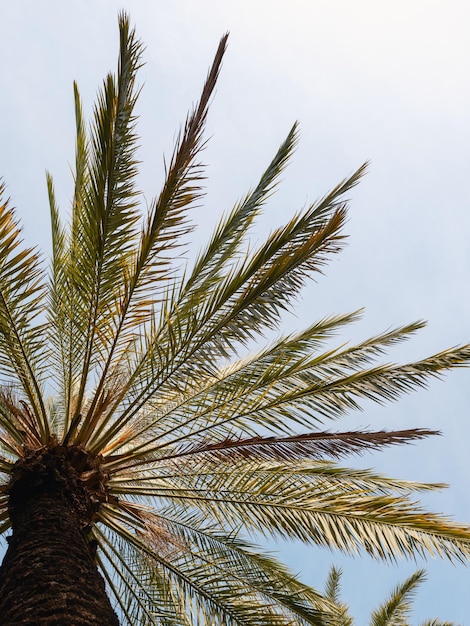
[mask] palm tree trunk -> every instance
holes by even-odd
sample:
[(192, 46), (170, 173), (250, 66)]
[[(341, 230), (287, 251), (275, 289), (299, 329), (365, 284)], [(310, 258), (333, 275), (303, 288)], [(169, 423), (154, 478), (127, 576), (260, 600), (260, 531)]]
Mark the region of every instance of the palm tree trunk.
[(28, 477), (26, 487), (24, 477), (10, 488), (10, 516), (13, 530), (6, 555), (0, 569), (0, 621), (3, 626), (43, 625), (72, 626), (119, 626), (119, 621), (106, 594), (104, 582), (96, 567), (92, 549), (86, 538), (79, 512), (80, 507), (74, 506), (73, 495), (70, 491), (70, 481), (65, 478), (62, 487), (57, 480), (45, 480), (39, 473)]

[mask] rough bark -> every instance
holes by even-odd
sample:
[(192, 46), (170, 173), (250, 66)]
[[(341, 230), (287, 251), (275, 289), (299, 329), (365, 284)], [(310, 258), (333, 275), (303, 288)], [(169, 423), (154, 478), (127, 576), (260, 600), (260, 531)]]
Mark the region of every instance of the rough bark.
[(13, 478), (9, 489), (10, 501), (10, 515), (13, 532), (9, 540), (9, 546), (0, 570), (0, 623), (4, 626), (44, 625), (71, 626), (118, 626), (119, 622), (106, 594), (104, 582), (96, 567), (92, 546), (86, 537), (87, 523), (90, 519), (90, 501), (76, 468), (67, 457), (67, 450), (63, 449), (48, 451), (28, 464), (22, 463)]

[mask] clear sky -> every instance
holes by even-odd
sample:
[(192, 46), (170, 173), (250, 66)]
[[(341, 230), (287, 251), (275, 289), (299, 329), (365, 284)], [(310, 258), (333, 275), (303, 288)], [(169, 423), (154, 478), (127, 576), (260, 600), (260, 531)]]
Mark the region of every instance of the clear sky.
[[(158, 192), (163, 172), (163, 154), (169, 156), (175, 136), (188, 108), (197, 98), (220, 36), (230, 30), (229, 46), (208, 126), (209, 144), (205, 154), (209, 174), (207, 201), (194, 218), (200, 226), (193, 237), (196, 249), (207, 238), (212, 223), (254, 184), (296, 118), (301, 122), (301, 142), (279, 190), (267, 210), (258, 234), (283, 221), (370, 159), (370, 172), (351, 198), (348, 248), (327, 268), (325, 276), (305, 290), (294, 317), (286, 318), (286, 330), (301, 327), (327, 314), (366, 308), (363, 321), (345, 333), (344, 340), (361, 338), (416, 319), (429, 319), (428, 329), (389, 356), (393, 359), (416, 359), (470, 339), (470, 202), (468, 192), (470, 157), (470, 4), (464, 0), (396, 0), (392, 3), (375, 0), (197, 0), (79, 0), (18, 0), (0, 5), (0, 71), (2, 90), (0, 101), (0, 173), (25, 224), (25, 239), (49, 250), (49, 226), (44, 170), (53, 172), (61, 206), (67, 212), (71, 195), (74, 134), (72, 79), (78, 80), (88, 115), (101, 78), (117, 64), (117, 10), (127, 8), (147, 49), (140, 79), (144, 89), (139, 103), (142, 170), (140, 184), (148, 200)], [(428, 499), (429, 507), (470, 523), (468, 490), (470, 425), (468, 418), (470, 371), (458, 371), (421, 392), (386, 407), (367, 405), (363, 411), (332, 427), (410, 428), (425, 427), (443, 430), (442, 437), (405, 448), (362, 457), (356, 464), (408, 479), (451, 483), (451, 488)], [(321, 588), (331, 562), (344, 567), (344, 595), (360, 625), (392, 586), (416, 569), (414, 562), (388, 566), (363, 557), (354, 560), (311, 547), (275, 545), (282, 557), (308, 583)], [(430, 576), (416, 599), (415, 624), (430, 616), (470, 625), (469, 569), (433, 560), (425, 565)]]

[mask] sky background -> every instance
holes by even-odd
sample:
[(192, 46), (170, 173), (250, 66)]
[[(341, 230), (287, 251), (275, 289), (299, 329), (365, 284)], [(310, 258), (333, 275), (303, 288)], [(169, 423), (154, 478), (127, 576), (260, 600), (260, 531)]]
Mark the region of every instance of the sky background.
[[(189, 107), (196, 100), (221, 35), (230, 30), (229, 46), (208, 124), (209, 144), (203, 158), (208, 165), (207, 198), (194, 215), (199, 228), (192, 237), (195, 250), (206, 240), (215, 221), (254, 185), (296, 119), (300, 121), (301, 142), (254, 236), (255, 241), (324, 193), (368, 159), (371, 163), (368, 175), (352, 194), (347, 246), (316, 284), (310, 283), (284, 326), (290, 332), (326, 315), (365, 308), (363, 320), (345, 331), (343, 340), (357, 340), (422, 317), (430, 321), (427, 329), (389, 355), (391, 360), (417, 359), (470, 339), (469, 253), (470, 207), (468, 188), (470, 157), (470, 4), (462, 0), (353, 1), (202, 0), (40, 1), (0, 2), (0, 71), (2, 90), (0, 101), (0, 174), (25, 225), (25, 240), (49, 250), (49, 219), (44, 170), (54, 175), (58, 200), (64, 212), (68, 211), (72, 189), (74, 134), (72, 79), (78, 80), (87, 115), (91, 114), (93, 100), (104, 74), (117, 66), (117, 10), (127, 9), (146, 47), (144, 67), (139, 74), (143, 89), (139, 105), (142, 167), (139, 181), (147, 203), (159, 190), (163, 174), (163, 155), (170, 156), (175, 135)], [(370, 404), (332, 428), (398, 428), (427, 427), (442, 430), (443, 436), (411, 446), (362, 457), (355, 464), (407, 479), (450, 483), (450, 488), (425, 500), (431, 509), (470, 523), (468, 488), (470, 427), (468, 417), (470, 371), (457, 371), (420, 392), (385, 407)], [(424, 563), (400, 562), (396, 567), (375, 562), (366, 556), (353, 559), (309, 546), (270, 544), (303, 580), (321, 589), (331, 563), (342, 566), (344, 596), (360, 626), (392, 587)], [(432, 616), (470, 626), (469, 568), (432, 560), (424, 565), (429, 575), (416, 600), (413, 624)]]

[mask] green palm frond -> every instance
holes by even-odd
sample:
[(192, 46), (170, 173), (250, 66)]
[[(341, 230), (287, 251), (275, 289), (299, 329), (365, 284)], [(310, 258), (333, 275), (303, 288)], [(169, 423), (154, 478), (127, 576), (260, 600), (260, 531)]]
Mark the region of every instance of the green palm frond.
[(1, 182), (0, 187), (0, 370), (14, 386), (21, 390), (34, 413), (38, 429), (42, 438), (46, 439), (49, 433), (42, 391), (42, 381), (44, 370), (44, 363), (47, 359), (47, 347), (43, 325), (38, 325), (35, 318), (40, 317), (44, 309), (45, 288), (42, 267), (39, 254), (33, 249), (22, 247), (21, 230), (13, 210), (5, 197), (5, 186)]
[(416, 593), (418, 585), (425, 580), (425, 574), (424, 570), (418, 570), (393, 590), (385, 603), (379, 608), (373, 611), (370, 622), (371, 626), (408, 626), (408, 620), (412, 607), (412, 602)]
[[(351, 345), (336, 338), (361, 312), (328, 316), (287, 337), (279, 332), (283, 317), (308, 281), (315, 278), (344, 244), (348, 194), (365, 172), (365, 165), (278, 228), (254, 249), (249, 242), (250, 228), (268, 202), (295, 148), (299, 133), (295, 124), (252, 190), (224, 216), (192, 266), (183, 267), (178, 254), (187, 244), (190, 210), (202, 198), (204, 127), (228, 38), (222, 37), (201, 95), (182, 128), (166, 170), (162, 190), (143, 212), (137, 187), (136, 78), (143, 50), (126, 16), (121, 13), (119, 70), (105, 79), (88, 129), (75, 84), (76, 151), (71, 223), (62, 220), (49, 173), (47, 181), (52, 227), (52, 256), (49, 281), (45, 281), (37, 251), (21, 246), (20, 227), (8, 201), (0, 201), (0, 371), (5, 380), (0, 393), (0, 533), (10, 530), (10, 496), (20, 467), (33, 474), (31, 459), (61, 458), (86, 501), (87, 520), (79, 519), (88, 542), (97, 544), (97, 560), (121, 618), (129, 624), (176, 626), (194, 624), (351, 626), (352, 621), (339, 599), (340, 571), (332, 570), (325, 597), (302, 583), (275, 559), (244, 539), (244, 533), (259, 533), (353, 552), (362, 551), (381, 559), (436, 555), (462, 562), (470, 559), (470, 528), (431, 513), (413, 500), (418, 493), (443, 487), (385, 477), (370, 470), (346, 469), (333, 462), (347, 455), (415, 441), (437, 432), (425, 429), (332, 432), (321, 428), (325, 420), (336, 420), (370, 400), (379, 403), (393, 400), (470, 361), (470, 345), (458, 346), (404, 365), (387, 362), (389, 350), (424, 327), (422, 320), (395, 328)], [(420, 572), (397, 589), (377, 615), (377, 625), (389, 615), (406, 615), (408, 598), (423, 576)], [(249, 354), (253, 343), (275, 331), (280, 333), (272, 343)]]
[[(411, 626), (410, 618), (418, 586), (426, 580), (425, 571), (420, 569), (394, 588), (387, 599), (376, 609), (372, 611), (369, 622), (370, 626)], [(349, 614), (347, 605), (340, 600), (340, 581), (343, 571), (333, 566), (330, 571), (325, 586), (325, 596), (338, 607), (339, 613), (330, 624), (337, 626), (354, 626), (355, 622)], [(453, 622), (431, 619), (424, 622), (420, 626), (456, 626)]]
[[(79, 195), (74, 202), (72, 254), (74, 263), (69, 264), (79, 320), (84, 335), (79, 335), (84, 351), (74, 416), (79, 414), (91, 370), (106, 356), (114, 342), (131, 262), (139, 217), (137, 210), (137, 192), (134, 181), (137, 174), (135, 120), (133, 110), (138, 96), (134, 91), (135, 74), (140, 64), (141, 46), (125, 19), (121, 19), (121, 50), (117, 77), (108, 76), (99, 95), (94, 114), (94, 122), (86, 152), (87, 159), (83, 181), (77, 191)], [(81, 150), (81, 140), (77, 138), (77, 150)]]
[(126, 422), (151, 400), (157, 389), (163, 392), (165, 386), (175, 387), (175, 380), (183, 378), (186, 386), (192, 382), (195, 372), (200, 372), (201, 376), (216, 373), (215, 364), (234, 350), (235, 345), (246, 343), (258, 333), (274, 326), (281, 310), (285, 309), (286, 298), (294, 296), (303, 284), (308, 273), (316, 271), (323, 265), (327, 254), (338, 250), (339, 231), (345, 219), (345, 208), (337, 209), (337, 196), (343, 194), (358, 181), (362, 169), (340, 185), (326, 198), (292, 221), (283, 229), (277, 230), (263, 248), (239, 265), (231, 269), (228, 275), (211, 290), (198, 292), (198, 303), (193, 298), (186, 306), (178, 307), (174, 301), (162, 306), (159, 325), (152, 326), (141, 347), (137, 361), (127, 365), (125, 369), (132, 372), (129, 382), (121, 384), (122, 390), (113, 408), (127, 402), (129, 407), (122, 416), (120, 423)]
[(338, 607), (339, 614), (336, 618), (336, 621), (332, 622), (332, 626), (354, 626), (354, 622), (352, 618), (349, 614), (347, 606), (340, 600), (340, 581), (342, 574), (342, 570), (332, 566), (329, 573), (325, 586), (325, 596)]
[[(81, 312), (79, 316), (79, 299), (83, 299), (90, 286), (81, 287), (75, 280), (77, 263), (83, 263), (80, 254), (73, 250), (73, 241), (79, 238), (79, 216), (82, 211), (82, 191), (88, 183), (89, 155), (87, 135), (78, 86), (74, 81), (75, 120), (76, 124), (75, 185), (72, 205), (73, 221), (71, 232), (63, 225), (56, 200), (52, 176), (48, 172), (47, 180), (50, 211), (51, 215), (52, 257), (49, 316), (51, 332), (50, 341), (54, 348), (52, 355), (52, 366), (56, 372), (56, 384), (58, 388), (58, 396), (64, 404), (63, 409), (64, 419), (63, 430), (67, 431), (77, 404), (76, 397), (78, 391), (85, 356), (87, 327), (89, 323), (86, 303), (81, 302)], [(77, 278), (81, 279), (82, 273)]]
[(66, 403), (65, 427), (82, 412), (82, 404), (90, 375), (106, 355), (115, 339), (116, 322), (125, 291), (129, 265), (132, 261), (134, 242), (137, 236), (137, 194), (134, 181), (137, 174), (135, 120), (133, 111), (137, 96), (134, 90), (135, 74), (140, 64), (141, 46), (123, 15), (120, 19), (121, 49), (117, 76), (108, 75), (99, 94), (89, 138), (87, 138), (78, 89), (74, 85), (77, 135), (75, 189), (70, 237), (66, 237), (59, 221), (51, 180), (48, 181), (53, 230), (53, 268), (51, 298), (51, 312), (55, 333), (53, 344), (56, 349), (55, 358)]
[(340, 599), (340, 581), (342, 574), (342, 570), (332, 566), (329, 573), (325, 586), (325, 596), (332, 602), (339, 605)]
[(190, 303), (194, 297), (197, 301), (200, 294), (211, 288), (222, 280), (226, 266), (233, 264), (233, 260), (240, 251), (240, 247), (253, 221), (274, 191), (278, 180), (290, 158), (298, 140), (297, 124), (295, 124), (253, 191), (237, 204), (227, 217), (222, 219), (206, 248), (199, 256), (194, 265), (191, 274), (182, 286), (181, 293), (178, 294), (178, 305), (185, 301)]
[[(171, 266), (171, 250), (177, 246), (181, 236), (189, 232), (185, 224), (185, 212), (200, 195), (201, 165), (195, 160), (204, 145), (202, 135), (207, 115), (208, 104), (217, 79), (226, 43), (227, 35), (221, 41), (198, 105), (188, 117), (184, 129), (175, 149), (160, 196), (153, 202), (138, 244), (134, 249), (130, 262), (126, 267), (126, 276), (120, 276), (123, 291), (116, 308), (116, 324), (111, 333), (111, 346), (107, 355), (103, 355), (105, 364), (101, 371), (100, 380), (79, 434), (79, 439), (84, 442), (90, 437), (98, 424), (101, 413), (101, 404), (109, 393), (108, 383), (116, 374), (120, 376), (122, 369), (122, 356), (127, 354), (130, 345), (135, 354), (135, 330), (139, 333), (152, 314), (154, 304), (163, 298), (159, 292), (155, 293), (155, 284), (162, 280), (167, 282)], [(119, 226), (126, 238), (130, 236), (125, 224)], [(134, 62), (134, 72), (137, 67), (137, 57)]]
[[(395, 400), (417, 387), (424, 387), (430, 378), (437, 377), (446, 369), (463, 365), (470, 356), (470, 349), (466, 346), (449, 350), (419, 362), (402, 365), (384, 365), (361, 370), (354, 357), (360, 361), (371, 360), (370, 352), (382, 350), (379, 338), (375, 344), (331, 352), (317, 356), (296, 358), (289, 350), (289, 341), (275, 347), (273, 353), (263, 354), (258, 358), (243, 360), (220, 371), (217, 377), (201, 374), (198, 387), (187, 381), (184, 389), (162, 385), (159, 390), (161, 394), (147, 404), (146, 410), (131, 402), (124, 404), (123, 412), (99, 442), (103, 448), (133, 418), (134, 428), (126, 442), (127, 447), (134, 438), (137, 445), (129, 448), (129, 454), (135, 455), (142, 448), (147, 452), (190, 440), (199, 444), (208, 432), (219, 440), (232, 436), (234, 431), (244, 435), (255, 435), (263, 428), (289, 435), (294, 434), (299, 427), (315, 428), (326, 419), (337, 419), (352, 409), (360, 409), (359, 400), (371, 399), (381, 403), (386, 400)], [(145, 445), (140, 441), (145, 436)]]
[(428, 620), (425, 620), (427, 621), (421, 623), (420, 626), (459, 626), (454, 623), (455, 622), (442, 621), (438, 619), (432, 619)]
[(185, 624), (184, 613), (169, 585), (162, 577), (157, 581), (152, 581), (149, 574), (139, 562), (140, 554), (133, 546), (108, 530), (104, 532), (96, 528), (96, 536), (99, 541), (100, 548), (99, 563), (116, 602), (128, 624), (152, 624), (157, 623), (167, 625)]

